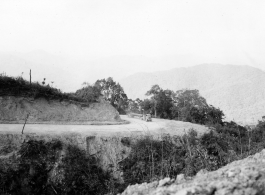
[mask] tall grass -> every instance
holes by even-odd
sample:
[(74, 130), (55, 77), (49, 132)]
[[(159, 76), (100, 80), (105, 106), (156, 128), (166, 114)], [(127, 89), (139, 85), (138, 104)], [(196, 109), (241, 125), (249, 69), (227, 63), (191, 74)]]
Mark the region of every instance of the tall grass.
[(215, 125), (209, 132), (199, 136), (195, 130), (191, 129), (180, 136), (161, 135), (161, 139), (154, 139), (154, 136), (147, 135), (138, 140), (131, 145), (132, 150), (128, 157), (120, 165), (124, 173), (125, 184), (130, 185), (138, 183), (149, 182), (166, 177), (174, 178), (179, 174), (183, 174), (188, 177), (193, 176), (203, 169), (210, 171), (215, 170), (235, 160), (239, 160), (262, 150), (265, 145), (265, 140), (259, 138), (264, 136), (265, 132), (265, 123), (260, 122), (260, 123), (256, 128), (251, 131), (249, 131), (245, 128), (234, 123), (226, 123), (224, 126), (220, 125)]
[(39, 98), (53, 99), (60, 100), (68, 100), (85, 103), (90, 101), (88, 99), (80, 97), (74, 93), (63, 93), (61, 90), (45, 84), (45, 82), (43, 82), (43, 84), (36, 82), (29, 83), (31, 82), (25, 80), (20, 76), (15, 78), (15, 77), (6, 76), (6, 74), (0, 74), (0, 96), (18, 96), (18, 97)]

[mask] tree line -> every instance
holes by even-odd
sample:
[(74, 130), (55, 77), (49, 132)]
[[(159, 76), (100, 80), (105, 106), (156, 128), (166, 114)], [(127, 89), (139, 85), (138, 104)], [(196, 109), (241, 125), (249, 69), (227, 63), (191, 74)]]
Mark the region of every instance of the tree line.
[(223, 112), (220, 109), (208, 104), (207, 103), (206, 99), (201, 96), (198, 90), (194, 89), (195, 90), (185, 89), (179, 90), (175, 92), (171, 90), (167, 89), (165, 90), (157, 85), (153, 85), (150, 90), (146, 91), (146, 95), (151, 97), (147, 99), (142, 100), (144, 101), (138, 100), (136, 101), (139, 102), (138, 106), (142, 109), (152, 114), (156, 117), (168, 119), (172, 119), (201, 124), (221, 124), (224, 116)]
[(76, 91), (76, 95), (84, 99), (89, 99), (92, 103), (92, 101), (97, 99), (101, 96), (120, 112), (120, 114), (125, 114), (129, 112), (142, 113), (150, 113), (153, 117), (167, 119), (171, 119), (195, 123), (202, 124), (222, 124), (222, 120), (224, 116), (223, 112), (220, 109), (208, 104), (205, 98), (200, 95), (199, 91), (195, 89), (191, 90), (189, 89), (185, 89), (174, 91), (167, 89), (163, 89), (158, 85), (153, 85), (146, 93), (147, 98), (142, 100), (138, 98), (134, 100), (128, 98), (121, 85), (113, 80), (113, 78), (109, 77), (110, 78), (97, 80), (92, 86), (84, 82), (84, 87), (81, 89)]
[(73, 93), (63, 93), (58, 89), (53, 87), (52, 85), (46, 84), (46, 77), (41, 84), (37, 82), (29, 82), (25, 80), (20, 76), (15, 78), (0, 74), (0, 78), (1, 88), (0, 93), (3, 95), (11, 95), (38, 98), (43, 97), (49, 99), (68, 100), (85, 103), (97, 102), (103, 99), (111, 104), (121, 114), (125, 114), (129, 112), (143, 113), (143, 112), (152, 114), (152, 117), (185, 121), (202, 124), (213, 123), (213, 124), (222, 122), (223, 112), (215, 107), (208, 105), (205, 99), (201, 97), (198, 90), (188, 90), (186, 89), (177, 91), (173, 91), (168, 89), (164, 90), (159, 85), (153, 85), (146, 93), (147, 98), (142, 100), (138, 98), (134, 100), (128, 98), (121, 85), (110, 77), (106, 79), (100, 79), (91, 85), (85, 82), (83, 84), (82, 88)]

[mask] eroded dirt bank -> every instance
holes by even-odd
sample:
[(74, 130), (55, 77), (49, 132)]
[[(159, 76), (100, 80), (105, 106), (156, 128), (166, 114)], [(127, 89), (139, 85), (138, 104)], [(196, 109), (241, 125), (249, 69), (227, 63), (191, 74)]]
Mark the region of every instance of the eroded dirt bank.
[(84, 104), (69, 101), (47, 100), (43, 98), (36, 99), (30, 98), (7, 96), (3, 97), (0, 97), (0, 123), (24, 123), (26, 117), (29, 113), (27, 123), (36, 123), (40, 124), (44, 123), (53, 124), (90, 124), (94, 122), (121, 122), (118, 112), (109, 104), (105, 102)]
[(20, 148), (23, 142), (26, 142), (30, 140), (43, 140), (47, 142), (54, 140), (60, 140), (66, 145), (68, 144), (77, 146), (81, 149), (85, 150), (88, 155), (92, 155), (99, 159), (100, 166), (105, 170), (110, 170), (117, 179), (121, 179), (120, 175), (121, 173), (118, 166), (119, 162), (123, 160), (130, 152), (130, 148), (123, 144), (124, 137), (112, 135), (113, 136), (84, 136), (80, 134), (76, 133), (70, 133), (58, 135), (40, 134), (28, 133), (22, 134), (0, 134), (0, 161), (10, 158), (14, 155), (16, 156), (17, 152)]
[(155, 181), (151, 183), (146, 183), (129, 186), (121, 195), (196, 195), (200, 194), (207, 195), (258, 195), (265, 194), (265, 150), (252, 156), (250, 156), (242, 160), (235, 161), (213, 172), (209, 172), (202, 170), (193, 178), (189, 178), (185, 179), (183, 174), (179, 175), (175, 178), (166, 178), (159, 181)]

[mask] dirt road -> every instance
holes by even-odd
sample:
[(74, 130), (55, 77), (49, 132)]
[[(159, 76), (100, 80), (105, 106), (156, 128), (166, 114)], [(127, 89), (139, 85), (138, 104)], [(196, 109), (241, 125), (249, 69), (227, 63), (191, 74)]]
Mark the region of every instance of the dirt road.
[[(37, 134), (59, 134), (78, 133), (84, 135), (106, 135), (104, 136), (113, 135), (122, 135), (146, 134), (150, 133), (155, 134), (168, 133), (172, 135), (179, 135), (184, 133), (184, 129), (187, 131), (192, 128), (196, 130), (198, 133), (202, 133), (208, 130), (207, 127), (195, 124), (184, 122), (170, 120), (160, 119), (152, 119), (152, 122), (146, 122), (136, 118), (130, 118), (124, 115), (120, 117), (123, 119), (130, 122), (129, 124), (115, 125), (58, 125), (36, 124), (26, 124), (24, 131), (26, 134), (30, 133)], [(9, 133), (16, 134), (20, 134), (24, 124), (0, 124), (0, 134)]]

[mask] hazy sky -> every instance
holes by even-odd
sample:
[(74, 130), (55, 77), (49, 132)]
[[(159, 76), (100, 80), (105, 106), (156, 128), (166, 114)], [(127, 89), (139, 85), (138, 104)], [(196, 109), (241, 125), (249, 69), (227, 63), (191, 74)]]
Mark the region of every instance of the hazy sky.
[[(50, 53), (75, 58), (91, 59), (121, 55), (142, 56), (153, 58), (182, 55), (199, 59), (198, 63), (209, 62), (228, 64), (236, 64), (249, 65), (265, 69), (265, 1), (260, 0), (200, 0), (188, 1), (174, 0), (170, 1), (164, 0), (159, 1), (155, 0), (72, 0), (0, 0), (0, 51), (27, 52), (38, 50), (43, 50)], [(167, 70), (166, 62), (162, 67)]]

